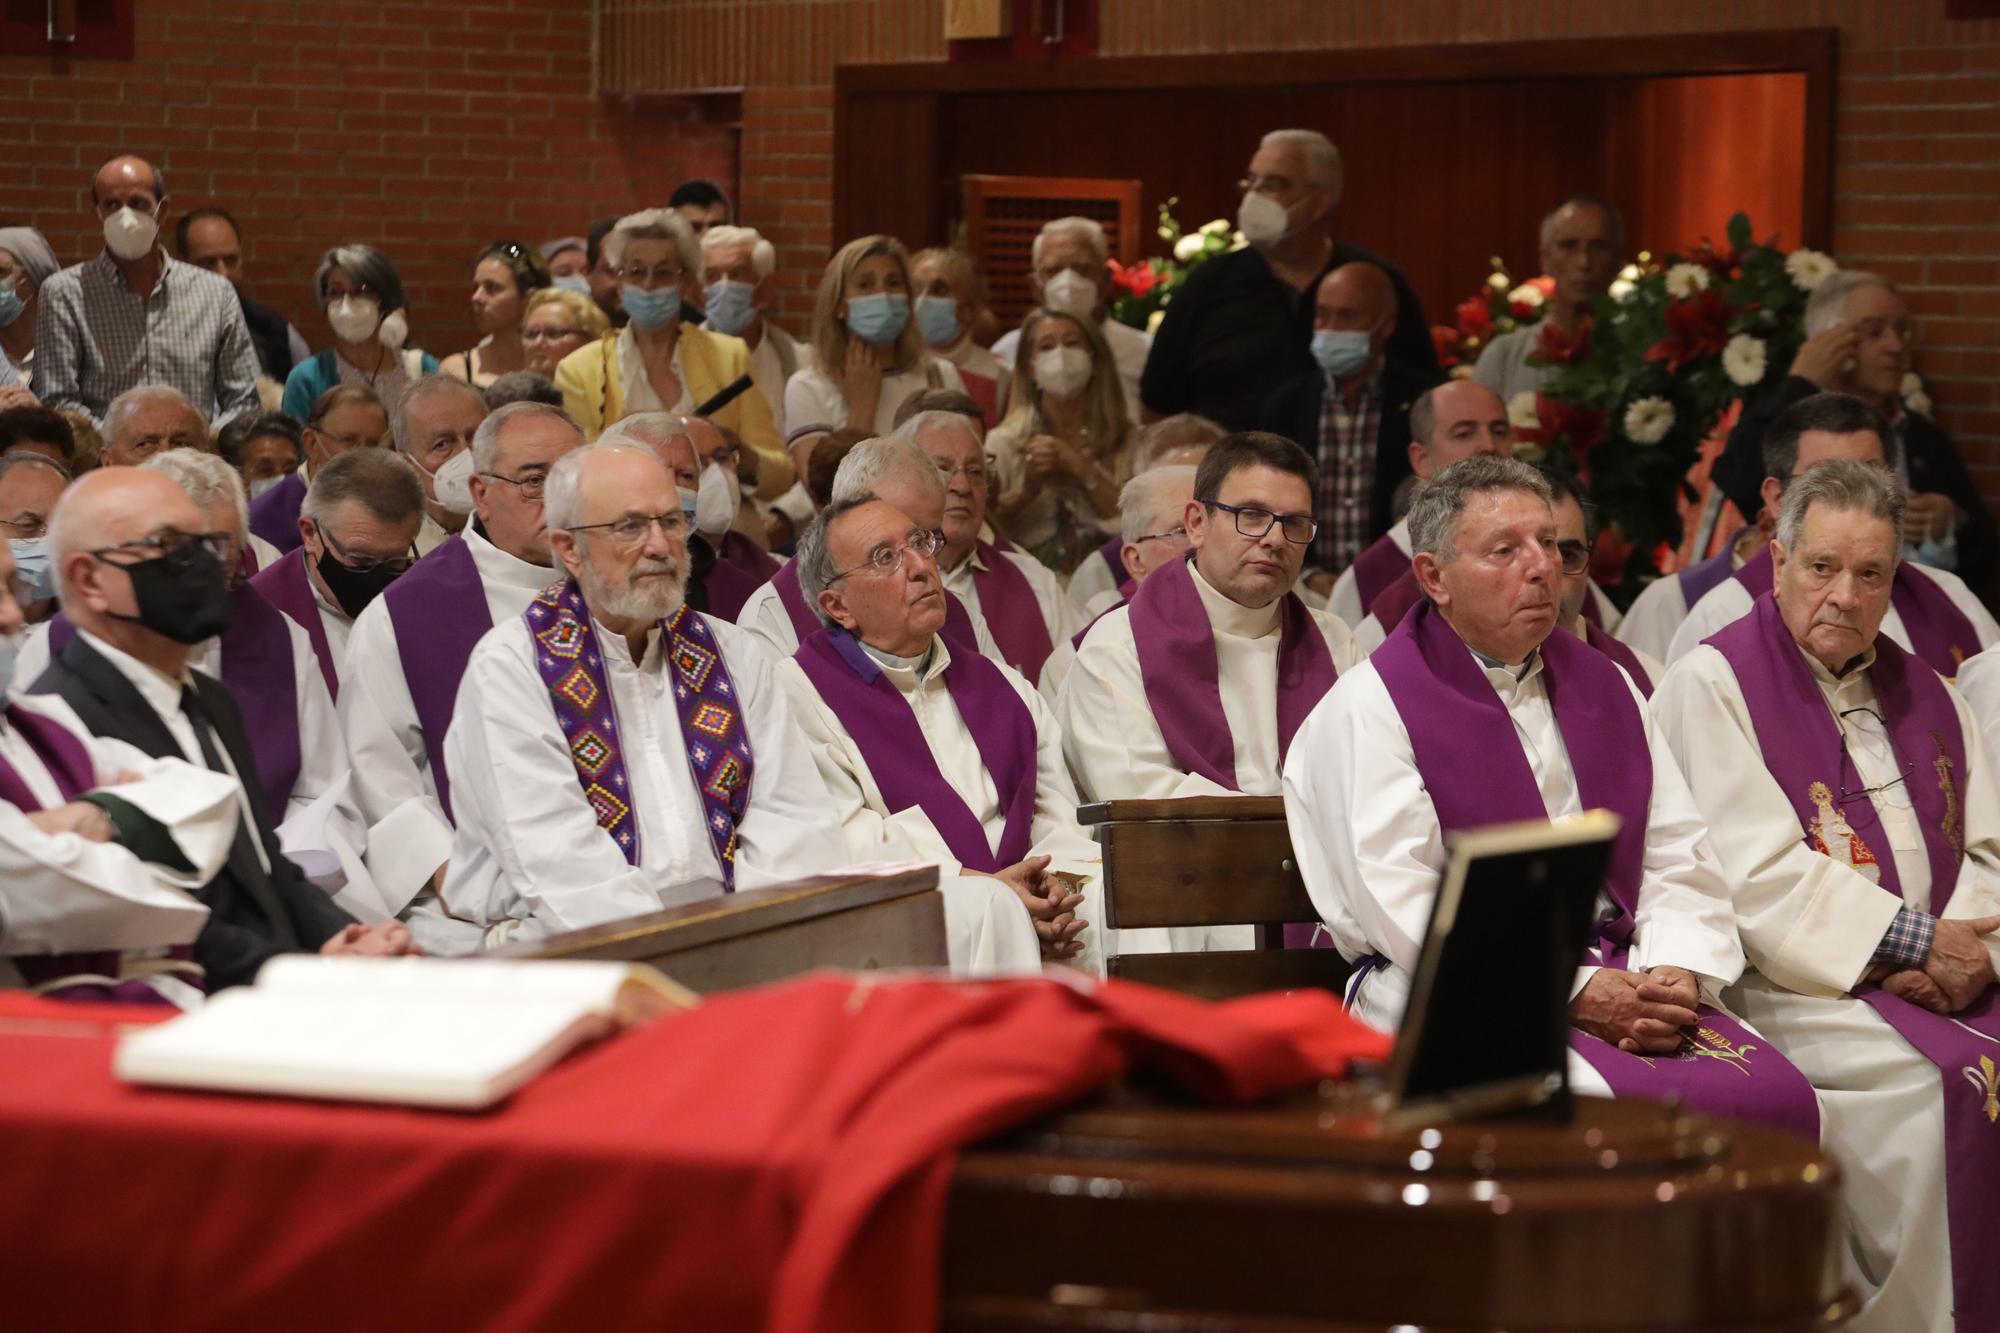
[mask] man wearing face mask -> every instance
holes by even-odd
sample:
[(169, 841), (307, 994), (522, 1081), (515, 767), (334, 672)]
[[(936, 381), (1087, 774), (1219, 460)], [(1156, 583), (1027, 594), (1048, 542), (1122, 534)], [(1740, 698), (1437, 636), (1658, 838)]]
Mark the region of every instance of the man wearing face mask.
[(252, 587), (306, 632), (330, 694), (338, 700), (340, 673), (353, 620), (414, 562), (413, 543), (424, 513), (424, 496), (414, 466), (405, 459), (381, 450), (358, 450), (333, 458), (314, 476), (298, 521), (303, 544), (252, 580)]
[(768, 319), (766, 308), (775, 296), (776, 249), (755, 229), (716, 223), (700, 233), (706, 328), (713, 332), (740, 338), (750, 350), (750, 371), (770, 407), (773, 420), (780, 435), (786, 431), (784, 388), (801, 361), (798, 339)]
[(451, 953), (477, 947), (481, 931), (449, 913), (435, 892), (436, 877), (451, 853), (451, 781), (443, 748), (471, 651), (488, 628), (517, 618), (553, 578), (542, 499), (550, 467), (583, 441), (576, 423), (559, 408), (519, 402), (487, 416), (473, 436), (470, 490), (476, 520), (422, 559), (361, 613), (350, 632), (339, 705), (356, 796), (370, 830), (371, 869), (389, 907), (405, 916), (423, 947)]
[(780, 563), (734, 526), (742, 499), (735, 469), (737, 452), (713, 423), (697, 418), (654, 413), (625, 419), (603, 437), (637, 444), (657, 452), (674, 476), (692, 527), (687, 541), (689, 558), (688, 601), (698, 610), (734, 622), (750, 597), (779, 571)]
[(490, 413), (482, 392), (458, 378), (434, 373), (421, 379), (411, 389), (394, 419), (397, 446), (418, 470), (425, 496), (424, 517), (414, 545), (421, 557), (464, 529), (473, 507), (469, 485), (473, 467), (470, 444), (478, 427)]
[(14, 584), (21, 612), (30, 624), (46, 620), (55, 610), (55, 575), (47, 528), (57, 500), (72, 479), (67, 469), (39, 454), (25, 451), (0, 455), (0, 530), (4, 530), (14, 570)]
[[(1065, 217), (1046, 223), (1032, 245), (1029, 287), (1036, 304), (1094, 322), (1111, 350), (1131, 420), (1138, 421), (1142, 409), (1140, 381), (1152, 347), (1152, 336), (1109, 317), (1108, 280), (1109, 243), (1099, 222), (1084, 217)], [(992, 355), (1002, 366), (1014, 366), (1021, 334), (1018, 328), (999, 337), (991, 348)]]
[(1340, 153), (1324, 135), (1310, 130), (1281, 130), (1265, 135), (1250, 163), (1237, 220), (1247, 245), (1201, 264), (1177, 291), (1156, 334), (1141, 386), (1147, 418), (1194, 411), (1239, 431), (1257, 425), (1264, 402), (1286, 381), (1315, 368), (1309, 351), (1317, 286), (1331, 270), (1355, 262), (1368, 262), (1388, 273), (1397, 293), (1394, 331), (1386, 345), (1387, 358), (1434, 380), (1439, 372), (1428, 324), (1413, 290), (1390, 262), (1334, 236), (1335, 216), (1343, 185)]
[(96, 423), (117, 395), (140, 384), (169, 384), (217, 423), (258, 407), (256, 354), (233, 287), (224, 279), (169, 257), (157, 241), (169, 198), (159, 171), (142, 159), (123, 155), (103, 165), (92, 180), (90, 202), (107, 244), (100, 256), (50, 277), (38, 294), (33, 389), (48, 407), (78, 406)]
[(146, 469), (106, 468), (88, 475), (66, 494), (54, 518), (53, 539), (62, 599), (75, 631), (33, 689), (62, 698), (95, 736), (120, 739), (157, 758), (178, 758), (239, 780), (234, 838), (223, 867), (197, 894), (211, 912), (193, 950), (211, 988), (249, 983), (266, 959), (283, 952), (392, 954), (414, 951), (407, 932), (395, 922), (363, 927), (308, 881), (281, 850), (246, 722), (228, 688), (189, 665), (192, 648), (228, 629), (232, 615), (225, 557), (230, 539), (172, 478)]

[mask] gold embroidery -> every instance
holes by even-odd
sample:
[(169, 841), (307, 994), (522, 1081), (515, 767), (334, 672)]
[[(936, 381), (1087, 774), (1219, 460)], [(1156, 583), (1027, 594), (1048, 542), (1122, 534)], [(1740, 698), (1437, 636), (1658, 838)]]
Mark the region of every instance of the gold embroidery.
[(1967, 1081), (1984, 1095), (1984, 1111), (1990, 1123), (2000, 1122), (2000, 1073), (1996, 1073), (1995, 1063), (1989, 1056), (1980, 1055), (1977, 1069), (1971, 1066), (1963, 1067), (1962, 1072)]
[(1758, 1047), (1748, 1042), (1736, 1045), (1711, 1027), (1703, 1026), (1697, 1029), (1693, 1040), (1683, 1048), (1689, 1057), (1700, 1056), (1719, 1060), (1747, 1076), (1753, 1076), (1748, 1055)]
[(1959, 825), (1959, 802), (1952, 770), (1953, 766), (1940, 733), (1934, 729), (1930, 734), (1937, 751), (1934, 768), (1938, 776), (1939, 787), (1945, 798), (1945, 810), (1941, 823), (1941, 831), (1956, 854), (1964, 854), (1963, 835)]
[(1806, 827), (1808, 844), (1815, 850), (1848, 867), (1873, 882), (1879, 883), (1881, 871), (1876, 857), (1863, 840), (1852, 828), (1834, 801), (1832, 790), (1823, 782), (1815, 781), (1808, 787), (1808, 796), (1819, 811)]

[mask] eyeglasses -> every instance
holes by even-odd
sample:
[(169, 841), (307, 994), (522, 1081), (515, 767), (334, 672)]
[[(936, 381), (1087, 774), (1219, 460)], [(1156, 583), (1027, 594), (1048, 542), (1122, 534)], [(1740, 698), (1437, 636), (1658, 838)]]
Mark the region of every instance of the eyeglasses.
[[(1839, 788), (1838, 803), (1843, 805), (1868, 798), (1877, 793), (1888, 791), (1905, 783), (1915, 770), (1915, 763), (1904, 763), (1882, 715), (1872, 708), (1863, 707), (1839, 711), (1836, 716), (1841, 725), (1840, 746), (1842, 762), (1841, 771), (1843, 778)], [(1890, 781), (1851, 792), (1844, 786), (1844, 775), (1851, 767), (1858, 773), (1858, 768), (1853, 764), (1847, 741), (1846, 719), (1856, 715), (1871, 718), (1879, 735), (1886, 741), (1901, 771), (1898, 776)]]
[(14, 519), (0, 519), (0, 525), (21, 539), (33, 539), (45, 535), (48, 529), (46, 517), (29, 512), (25, 512), (22, 517)]
[(380, 569), (387, 569), (399, 576), (413, 566), (417, 557), (412, 552), (385, 558), (360, 557), (352, 556), (333, 538), (331, 533), (325, 526), (315, 523), (315, 529), (320, 538), (332, 552), (339, 563), (351, 572), (365, 574)]
[(688, 528), (688, 518), (682, 510), (677, 510), (655, 515), (628, 515), (609, 522), (572, 526), (567, 529), (572, 534), (593, 531), (604, 531), (614, 544), (621, 547), (632, 548), (642, 545), (656, 526), (664, 538), (674, 538), (684, 536)]
[(1159, 533), (1145, 534), (1134, 539), (1134, 544), (1146, 541), (1159, 541), (1174, 546), (1185, 546), (1188, 541), (1187, 529), (1182, 524)]
[(620, 269), (621, 276), (625, 281), (642, 286), (650, 282), (663, 285), (676, 284), (682, 280), (685, 270), (679, 266), (650, 268), (636, 265), (626, 265)]
[[(167, 529), (148, 536), (89, 550), (87, 554), (100, 559), (113, 552), (119, 553), (149, 551), (160, 558), (180, 551), (193, 542), (204, 546), (220, 561), (228, 561), (233, 535), (224, 532), (184, 533), (174, 529)], [(121, 564), (126, 562), (106, 561), (106, 563)]]
[(1588, 544), (1581, 541), (1570, 540), (1557, 542), (1557, 552), (1562, 571), (1565, 575), (1574, 576), (1584, 573), (1589, 567), (1591, 553)]
[(936, 530), (916, 530), (911, 532), (903, 545), (882, 545), (871, 551), (867, 557), (864, 565), (839, 571), (827, 581), (829, 585), (853, 574), (871, 571), (883, 576), (899, 568), (906, 553), (913, 553), (925, 560), (933, 558), (944, 543), (944, 535)]
[(569, 338), (581, 336), (581, 328), (553, 328), (546, 326), (536, 325), (524, 327), (521, 334), (523, 342), (556, 342)]
[(380, 298), (377, 290), (367, 283), (361, 283), (338, 289), (329, 284), (324, 294), (325, 303), (329, 304), (343, 297), (350, 297), (356, 299)]
[(1205, 507), (1234, 515), (1236, 532), (1246, 537), (1259, 538), (1267, 534), (1275, 523), (1281, 527), (1285, 540), (1294, 544), (1303, 545), (1310, 543), (1316, 535), (1318, 524), (1310, 515), (1298, 514), (1281, 515), (1257, 506), (1240, 507), (1224, 504), (1218, 501), (1205, 501)]
[(526, 500), (539, 500), (543, 498), (548, 473), (544, 471), (530, 473), (520, 477), (511, 477), (495, 472), (480, 472), (478, 475), (509, 484), (518, 488), (522, 498)]
[(976, 488), (984, 486), (988, 480), (988, 473), (986, 467), (978, 461), (970, 461), (950, 466), (940, 459), (935, 462), (941, 477), (948, 483), (955, 476), (962, 473), (969, 485)]

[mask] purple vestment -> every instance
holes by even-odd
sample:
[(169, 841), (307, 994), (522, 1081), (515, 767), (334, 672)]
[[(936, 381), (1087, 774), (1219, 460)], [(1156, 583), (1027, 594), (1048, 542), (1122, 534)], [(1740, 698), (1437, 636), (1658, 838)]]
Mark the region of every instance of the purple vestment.
[(307, 557), (304, 547), (288, 553), (268, 569), (261, 571), (251, 581), (251, 586), (272, 605), (300, 626), (307, 634), (330, 695), (338, 700), (338, 664), (335, 660), (305, 562)]
[(399, 661), (423, 737), (430, 773), (443, 812), (450, 818), (449, 784), (443, 745), (454, 710), (458, 687), (475, 646), (492, 624), (481, 577), (463, 536), (453, 535), (425, 556), (381, 594), (396, 633)]
[(275, 486), (249, 503), (249, 527), (251, 532), (269, 542), (282, 553), (301, 547), (303, 539), (297, 527), (307, 489), (307, 484), (302, 469), (289, 473)]
[(1032, 683), (1039, 683), (1041, 669), (1054, 648), (1040, 604), (1032, 586), (1013, 560), (991, 544), (980, 543), (976, 549), (980, 567), (975, 566), (972, 576), (987, 628), (1004, 659)]

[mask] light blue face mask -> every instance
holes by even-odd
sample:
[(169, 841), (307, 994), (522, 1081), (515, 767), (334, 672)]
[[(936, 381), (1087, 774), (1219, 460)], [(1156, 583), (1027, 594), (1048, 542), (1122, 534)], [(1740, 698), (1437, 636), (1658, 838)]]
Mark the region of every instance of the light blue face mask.
[(52, 555), (47, 536), (29, 539), (10, 539), (9, 544), (18, 577), (28, 592), (30, 601), (41, 601), (53, 597), (56, 591)]
[(680, 314), (681, 301), (678, 289), (671, 287), (647, 290), (628, 283), (621, 287), (622, 304), (632, 323), (642, 330), (649, 332), (658, 331)]
[(591, 296), (591, 289), (586, 275), (573, 273), (552, 277), (551, 284), (555, 288), (571, 291), (586, 296)]
[(1324, 372), (1335, 380), (1346, 379), (1366, 365), (1372, 356), (1370, 334), (1361, 330), (1315, 330), (1311, 342), (1311, 353)]
[(957, 301), (952, 297), (926, 295), (918, 298), (914, 306), (920, 332), (927, 346), (938, 348), (949, 347), (957, 342), (962, 331), (957, 315)]
[(740, 335), (754, 320), (757, 313), (754, 284), (724, 279), (708, 285), (705, 295), (706, 324), (711, 330), (732, 336)]
[(11, 326), (25, 311), (25, 303), (19, 292), (17, 283), (10, 281), (0, 284), (0, 327)]
[(846, 323), (850, 332), (872, 346), (882, 347), (894, 343), (907, 326), (910, 315), (910, 303), (907, 295), (900, 293), (876, 293), (848, 299)]
[(25, 637), (25, 631), (18, 630), (10, 634), (0, 635), (0, 698), (12, 691), (20, 647)]

